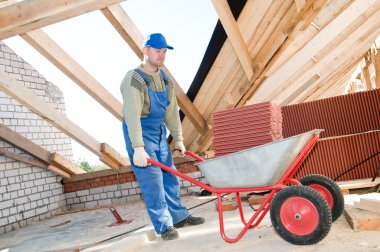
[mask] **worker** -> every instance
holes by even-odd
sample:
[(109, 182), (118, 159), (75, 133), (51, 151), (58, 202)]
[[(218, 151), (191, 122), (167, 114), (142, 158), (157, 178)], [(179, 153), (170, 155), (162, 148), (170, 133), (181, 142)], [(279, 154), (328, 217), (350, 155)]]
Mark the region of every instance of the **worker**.
[(179, 235), (176, 229), (186, 226), (198, 225), (204, 223), (205, 218), (191, 216), (186, 207), (182, 205), (180, 197), (180, 189), (179, 180), (177, 176), (156, 166), (148, 164), (147, 159), (150, 158), (158, 161), (175, 170), (172, 155), (166, 137), (168, 128), (175, 142), (173, 155), (183, 156), (186, 149), (183, 142), (181, 123), (179, 117), (179, 111), (172, 83), (168, 75), (161, 68), (164, 63), (167, 50), (174, 48), (167, 44), (165, 37), (159, 33), (154, 33), (144, 39), (142, 50), (144, 56), (142, 64), (138, 68), (128, 71), (121, 84), (121, 91), (123, 98), (122, 114), (124, 118), (123, 123), (123, 130), (126, 147), (134, 173), (138, 181), (147, 210), (156, 232), (161, 235), (163, 240), (170, 240), (177, 239)]

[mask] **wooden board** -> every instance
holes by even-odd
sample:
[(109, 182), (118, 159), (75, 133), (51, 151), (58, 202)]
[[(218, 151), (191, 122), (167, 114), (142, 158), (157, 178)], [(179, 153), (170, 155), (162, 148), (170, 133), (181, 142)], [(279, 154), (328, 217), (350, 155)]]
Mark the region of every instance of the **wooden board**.
[(361, 231), (365, 230), (370, 231), (380, 230), (380, 215), (364, 210), (358, 209), (348, 205), (345, 205), (345, 207), (344, 214), (348, 222), (352, 228), (356, 231)]
[(358, 202), (354, 202), (354, 206), (355, 208), (364, 210), (380, 215), (380, 193), (378, 199), (366, 199), (364, 198), (359, 200), (361, 201)]

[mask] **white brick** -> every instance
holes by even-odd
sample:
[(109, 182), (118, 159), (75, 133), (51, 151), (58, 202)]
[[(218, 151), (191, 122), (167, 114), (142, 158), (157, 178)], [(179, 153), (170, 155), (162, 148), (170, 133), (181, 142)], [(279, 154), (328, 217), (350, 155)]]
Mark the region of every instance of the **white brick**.
[(88, 202), (84, 204), (84, 207), (87, 208), (92, 208), (98, 206), (98, 205), (97, 201), (91, 201), (93, 202)]
[(4, 226), (8, 224), (9, 223), (7, 218), (1, 218), (0, 221), (0, 226)]
[(24, 212), (23, 215), (24, 219), (30, 218), (36, 215), (35, 209), (31, 209), (31, 210)]
[(89, 190), (80, 190), (82, 191), (77, 191), (77, 195), (78, 197), (83, 196), (89, 195), (90, 194)]
[(20, 175), (19, 174), (19, 173), (18, 169), (11, 169), (13, 168), (12, 165), (12, 163), (7, 163), (6, 165), (8, 166), (9, 164), (11, 167), (7, 168), (9, 167), (6, 167), (6, 168), (11, 170), (5, 170), (4, 173), (6, 177), (11, 177)]
[(11, 200), (6, 200), (8, 201), (4, 201), (0, 202), (0, 209), (4, 209), (9, 208), (13, 206), (13, 201)]

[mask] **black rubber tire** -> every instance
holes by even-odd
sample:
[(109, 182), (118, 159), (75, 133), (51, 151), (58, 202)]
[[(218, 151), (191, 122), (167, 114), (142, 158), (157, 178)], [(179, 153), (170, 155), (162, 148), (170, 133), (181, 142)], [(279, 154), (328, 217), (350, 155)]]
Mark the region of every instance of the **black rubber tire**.
[[(322, 196), (322, 195), (311, 188), (306, 186), (299, 186), (293, 185), (283, 189), (277, 193), (272, 201), (270, 211), (270, 216), (272, 224), (277, 234), (285, 240), (293, 244), (300, 245), (309, 245), (317, 243), (323, 239), (329, 233), (332, 222), (331, 210), (326, 200)], [(305, 206), (306, 209), (310, 205), (315, 207), (313, 213), (318, 215), (317, 223), (308, 222), (305, 218), (304, 223), (301, 223), (301, 229), (306, 225), (313, 225), (317, 224), (314, 229), (310, 230), (308, 234), (298, 234), (292, 231), (293, 226), (297, 227), (297, 221), (302, 220), (304, 212), (302, 210), (294, 216), (290, 215), (294, 222), (290, 223), (281, 218), (281, 209), (283, 214), (289, 212), (289, 204), (288, 206), (289, 199), (294, 209)], [(306, 202), (308, 205), (302, 205), (302, 202)]]
[[(343, 212), (344, 208), (344, 197), (339, 187), (336, 183), (336, 182), (326, 176), (318, 174), (312, 174), (302, 177), (299, 181), (303, 185), (309, 186), (312, 185), (319, 185), (323, 187), (329, 191), (332, 197), (333, 201), (333, 205), (331, 208), (332, 216), (332, 220), (333, 222), (339, 218)], [(319, 192), (316, 188), (312, 188), (315, 190)]]

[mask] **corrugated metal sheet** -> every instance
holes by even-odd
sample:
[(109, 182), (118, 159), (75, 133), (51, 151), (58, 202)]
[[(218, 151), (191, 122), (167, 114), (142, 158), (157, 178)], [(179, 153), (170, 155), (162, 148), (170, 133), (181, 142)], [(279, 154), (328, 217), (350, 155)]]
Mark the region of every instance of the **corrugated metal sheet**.
[[(333, 179), (337, 178), (337, 180), (347, 180), (365, 178), (371, 178), (377, 170), (377, 168), (380, 163), (380, 130), (371, 132), (347, 136), (328, 138), (318, 141), (314, 148), (305, 160), (296, 174), (297, 179), (307, 174), (315, 173), (325, 175)], [(351, 171), (347, 171), (355, 166)]]
[(215, 155), (220, 156), (235, 152), (244, 149), (253, 147), (273, 141), (282, 138), (282, 118), (280, 105), (270, 102), (264, 102), (243, 107), (220, 111), (213, 113), (214, 145)]
[(360, 92), (304, 103), (287, 106), (282, 106), (283, 126), (283, 138), (303, 133), (316, 128), (326, 129), (320, 136), (323, 137), (339, 136), (375, 130), (380, 128), (380, 89), (376, 89), (370, 91)]

